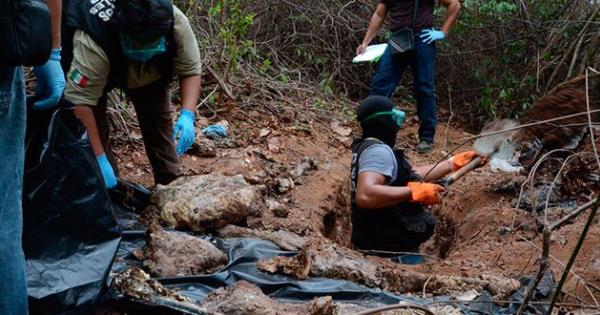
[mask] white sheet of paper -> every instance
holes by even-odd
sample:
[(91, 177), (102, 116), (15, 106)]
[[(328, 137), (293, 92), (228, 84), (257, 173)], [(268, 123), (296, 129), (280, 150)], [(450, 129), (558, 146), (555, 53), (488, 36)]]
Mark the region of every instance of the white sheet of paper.
[(386, 49), (388, 45), (389, 44), (380, 44), (376, 45), (372, 45), (367, 47), (365, 51), (361, 54), (355, 57), (353, 60), (354, 63), (367, 62), (371, 62), (378, 59), (378, 58), (382, 56)]

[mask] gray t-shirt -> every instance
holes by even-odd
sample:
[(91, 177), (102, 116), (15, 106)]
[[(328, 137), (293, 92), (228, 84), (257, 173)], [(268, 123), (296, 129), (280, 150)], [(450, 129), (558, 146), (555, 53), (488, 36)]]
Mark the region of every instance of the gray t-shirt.
[(363, 151), (358, 162), (359, 174), (366, 171), (378, 173), (386, 177), (386, 184), (392, 183), (396, 180), (398, 165), (393, 150), (388, 146), (384, 144), (375, 144)]

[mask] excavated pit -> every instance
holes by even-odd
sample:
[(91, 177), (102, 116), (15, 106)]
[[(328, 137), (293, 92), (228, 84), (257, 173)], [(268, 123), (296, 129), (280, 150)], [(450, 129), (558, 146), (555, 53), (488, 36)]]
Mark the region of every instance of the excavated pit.
[[(359, 253), (350, 249), (351, 228), (348, 181), (349, 147), (341, 142), (333, 141), (327, 133), (299, 134), (286, 125), (255, 126), (236, 120), (231, 124), (242, 133), (252, 133), (256, 139), (243, 144), (241, 148), (218, 150), (217, 157), (197, 159), (184, 155), (185, 171), (195, 173), (197, 169), (208, 170), (213, 174), (243, 174), (243, 178), (258, 192), (258, 199), (273, 200), (270, 207), (265, 206), (220, 220), (215, 224), (202, 225), (198, 231), (219, 231), (229, 224), (241, 225), (252, 233), (239, 234), (268, 240), (255, 233), (285, 231), (298, 236), (329, 240), (342, 252), (349, 251), (353, 257)], [(537, 219), (533, 214), (514, 207), (522, 180), (513, 180), (514, 174), (493, 173), (485, 167), (468, 174), (450, 188), (443, 204), (435, 207), (431, 210), (439, 220), (434, 237), (420, 248), (427, 255), (425, 264), (409, 267), (393, 263), (387, 259), (370, 256), (359, 256), (379, 268), (389, 268), (423, 275), (480, 279), (487, 272), (512, 280), (537, 273), (541, 244)], [(594, 288), (600, 287), (600, 252), (597, 245), (600, 229), (596, 224), (591, 230), (573, 270), (579, 276), (574, 278), (571, 289), (582, 301), (593, 302), (588, 292), (597, 292)], [(556, 276), (560, 274), (582, 229), (585, 214), (552, 234), (551, 254), (557, 259), (551, 261), (551, 269)], [(412, 164), (419, 165), (435, 163), (441, 159), (468, 134), (441, 124), (438, 131), (440, 137), (432, 154), (418, 155), (408, 148), (407, 153)], [(577, 165), (566, 171), (570, 174), (560, 187), (562, 193), (569, 192), (579, 195), (587, 192), (589, 183), (581, 174), (588, 172), (591, 178), (598, 175), (588, 171), (595, 169), (594, 160), (583, 155), (581, 167)], [(413, 136), (417, 133), (418, 125), (409, 121), (406, 128), (401, 130), (397, 141), (400, 147), (414, 147), (417, 143)], [(315, 157), (319, 163), (295, 181), (291, 176), (283, 176), (297, 165), (301, 165), (305, 156)], [(281, 193), (275, 183), (277, 177), (292, 178), (293, 188)], [(427, 296), (444, 292), (430, 282), (426, 286)], [(286, 249), (296, 249), (300, 245), (281, 242), (279, 246)], [(130, 179), (137, 182), (152, 181), (149, 175)], [(402, 279), (386, 273), (388, 283)], [(407, 291), (422, 292), (424, 288), (416, 285)], [(261, 128), (272, 128), (260, 138)], [(277, 137), (279, 142), (276, 149), (273, 145), (272, 137)], [(351, 275), (336, 278), (354, 280)], [(189, 225), (183, 224), (179, 228), (190, 229)], [(557, 218), (564, 212), (557, 211)], [(459, 150), (468, 150), (468, 145)]]

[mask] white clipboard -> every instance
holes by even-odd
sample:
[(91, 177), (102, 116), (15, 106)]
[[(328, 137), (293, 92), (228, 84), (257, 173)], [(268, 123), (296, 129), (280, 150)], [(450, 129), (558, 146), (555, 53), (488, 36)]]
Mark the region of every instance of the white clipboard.
[(374, 45), (368, 46), (364, 52), (353, 59), (353, 63), (374, 62), (378, 62), (381, 57), (384, 53), (387, 48), (388, 44), (377, 44), (379, 45)]

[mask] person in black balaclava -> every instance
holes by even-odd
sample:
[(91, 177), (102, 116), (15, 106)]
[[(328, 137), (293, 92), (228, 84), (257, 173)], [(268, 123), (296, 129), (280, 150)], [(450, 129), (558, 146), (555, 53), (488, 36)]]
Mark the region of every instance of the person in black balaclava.
[[(474, 151), (463, 152), (435, 166), (430, 165), (413, 168), (408, 162), (402, 150), (394, 150), (397, 133), (403, 125), (405, 113), (396, 108), (391, 100), (382, 96), (370, 96), (361, 103), (356, 115), (362, 129), (362, 137), (352, 144), (351, 180), (352, 184), (352, 242), (357, 249), (379, 252), (419, 252), (419, 246), (433, 235), (435, 224), (435, 217), (425, 210), (424, 206), (441, 203), (440, 193), (445, 190), (442, 186), (425, 182), (439, 179), (469, 163), (472, 159), (478, 156)], [(419, 263), (420, 256), (409, 255), (398, 259), (407, 263)]]

